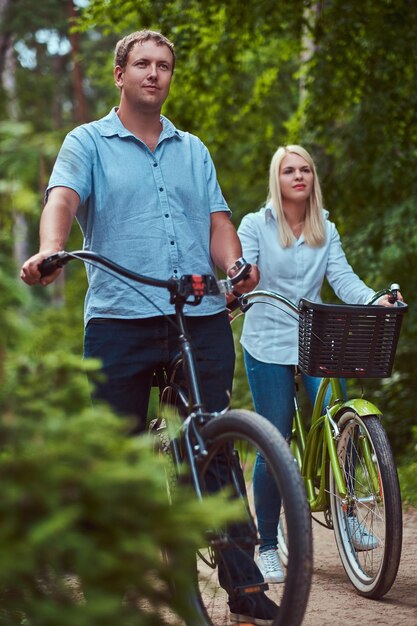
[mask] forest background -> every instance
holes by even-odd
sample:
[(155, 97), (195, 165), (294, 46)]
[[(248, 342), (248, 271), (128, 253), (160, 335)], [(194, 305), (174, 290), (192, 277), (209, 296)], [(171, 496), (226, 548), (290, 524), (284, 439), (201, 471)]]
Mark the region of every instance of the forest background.
[[(126, 33), (143, 28), (158, 29), (175, 42), (177, 61), (172, 91), (163, 111), (178, 127), (198, 135), (209, 148), (236, 227), (245, 214), (260, 207), (266, 198), (269, 162), (278, 144), (298, 143), (306, 147), (316, 159), (326, 206), (338, 227), (348, 258), (357, 273), (376, 290), (398, 281), (410, 306), (404, 322), (392, 378), (364, 382), (365, 394), (383, 410), (387, 430), (400, 466), (404, 500), (416, 503), (415, 486), (417, 437), (416, 420), (417, 329), (414, 302), (417, 283), (417, 4), (412, 0), (324, 0), (316, 3), (303, 0), (133, 0), (38, 0), (0, 0), (0, 349), (1, 411), (8, 411), (11, 403), (23, 403), (27, 411), (37, 411), (42, 400), (73, 408), (74, 402), (88, 402), (79, 374), (81, 370), (83, 297), (86, 286), (84, 268), (73, 265), (53, 287), (28, 289), (18, 279), (20, 263), (37, 250), (39, 218), (48, 177), (65, 134), (76, 125), (104, 116), (119, 101), (112, 75), (114, 43)], [(239, 327), (235, 326), (236, 342), (239, 351), (233, 405), (249, 407), (250, 400), (238, 343)], [(80, 234), (75, 226), (68, 248), (81, 248)], [(325, 300), (335, 301), (331, 290), (326, 287)]]

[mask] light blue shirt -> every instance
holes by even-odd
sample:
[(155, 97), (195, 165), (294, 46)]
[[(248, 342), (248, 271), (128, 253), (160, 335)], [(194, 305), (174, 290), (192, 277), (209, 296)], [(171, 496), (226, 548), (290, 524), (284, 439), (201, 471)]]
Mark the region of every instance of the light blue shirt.
[[(243, 250), (243, 255), (247, 261), (258, 264), (261, 278), (257, 288), (277, 292), (297, 304), (302, 297), (317, 302), (322, 302), (320, 294), (325, 276), (338, 297), (346, 303), (364, 303), (375, 294), (354, 272), (347, 260), (342, 248), (339, 235), (335, 225), (328, 220), (328, 212), (324, 210), (326, 241), (322, 247), (314, 248), (306, 244), (303, 235), (288, 248), (283, 248), (280, 242), (275, 210), (269, 204), (259, 211), (245, 216), (238, 230)], [(256, 359), (267, 363), (290, 364), (298, 363), (298, 317), (282, 304), (282, 311), (269, 304), (254, 304), (245, 315), (241, 342), (245, 349)]]
[[(80, 196), (80, 205), (76, 216), (84, 237), (84, 248), (101, 254), (129, 269), (148, 276), (163, 279), (194, 273), (201, 274), (213, 274), (215, 270), (210, 254), (210, 217), (213, 212), (221, 211), (230, 212), (219, 187), (213, 162), (205, 145), (195, 136), (179, 130), (165, 117), (161, 116), (163, 128), (154, 152), (124, 127), (113, 109), (105, 118), (78, 127), (67, 135), (57, 158), (48, 187), (64, 186), (73, 189)], [(125, 318), (145, 318), (174, 312), (167, 290), (133, 283), (148, 300), (100, 269), (87, 265), (88, 287), (85, 304), (85, 324), (91, 317)], [(226, 309), (224, 296), (205, 297), (199, 306), (186, 308), (187, 315), (211, 315)]]

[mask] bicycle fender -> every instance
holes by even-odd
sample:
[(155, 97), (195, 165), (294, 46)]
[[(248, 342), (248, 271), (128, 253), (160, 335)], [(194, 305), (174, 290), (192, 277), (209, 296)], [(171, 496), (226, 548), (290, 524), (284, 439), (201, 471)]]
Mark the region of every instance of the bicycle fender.
[(350, 409), (356, 413), (361, 417), (369, 415), (382, 415), (382, 412), (372, 403), (363, 399), (357, 398), (348, 400), (338, 407), (337, 413), (346, 409)]

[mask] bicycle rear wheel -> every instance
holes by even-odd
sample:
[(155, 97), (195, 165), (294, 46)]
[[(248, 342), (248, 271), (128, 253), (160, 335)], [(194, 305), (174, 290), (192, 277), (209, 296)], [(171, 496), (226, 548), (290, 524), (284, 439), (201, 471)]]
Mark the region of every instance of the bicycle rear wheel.
[(394, 459), (386, 433), (379, 419), (375, 416), (360, 417), (354, 412), (349, 410), (342, 415), (338, 422), (341, 435), (337, 445), (337, 452), (347, 489), (347, 496), (344, 501), (338, 494), (331, 466), (329, 479), (331, 508), (336, 542), (345, 571), (356, 590), (363, 596), (376, 599), (386, 595), (395, 580), (400, 560), (402, 540), (402, 510), (399, 483)]
[(231, 497), (241, 501), (244, 518), (229, 526), (212, 532), (207, 545), (200, 551), (197, 561), (199, 591), (210, 623), (222, 626), (230, 623), (227, 592), (220, 586), (219, 578), (233, 580), (233, 563), (227, 556), (227, 551), (254, 553), (259, 542), (253, 492), (253, 471), (257, 454), (262, 455), (281, 495), (283, 510), (286, 516), (287, 556), (285, 567), (285, 582), (281, 584), (270, 584), (266, 594), (281, 607), (274, 624), (295, 626), (302, 623), (309, 595), (312, 573), (312, 545), (311, 520), (304, 487), (297, 464), (284, 438), (266, 419), (252, 412), (240, 410), (232, 410), (209, 421), (200, 431), (207, 447), (208, 455), (199, 468), (199, 477), (203, 490), (213, 492), (213, 486), (208, 487), (219, 463), (221, 467), (218, 473), (229, 478), (224, 485), (215, 487), (214, 492), (224, 488), (233, 492)]

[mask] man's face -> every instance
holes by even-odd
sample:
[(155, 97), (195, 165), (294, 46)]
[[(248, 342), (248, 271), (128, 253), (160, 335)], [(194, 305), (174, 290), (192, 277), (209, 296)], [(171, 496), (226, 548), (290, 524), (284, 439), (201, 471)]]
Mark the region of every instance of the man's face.
[(114, 75), (117, 86), (121, 89), (122, 99), (127, 101), (133, 107), (144, 112), (160, 111), (162, 106), (168, 95), (173, 71), (173, 57), (169, 48), (165, 45), (158, 45), (151, 40), (141, 43), (136, 43), (129, 52), (126, 67), (115, 66)]

